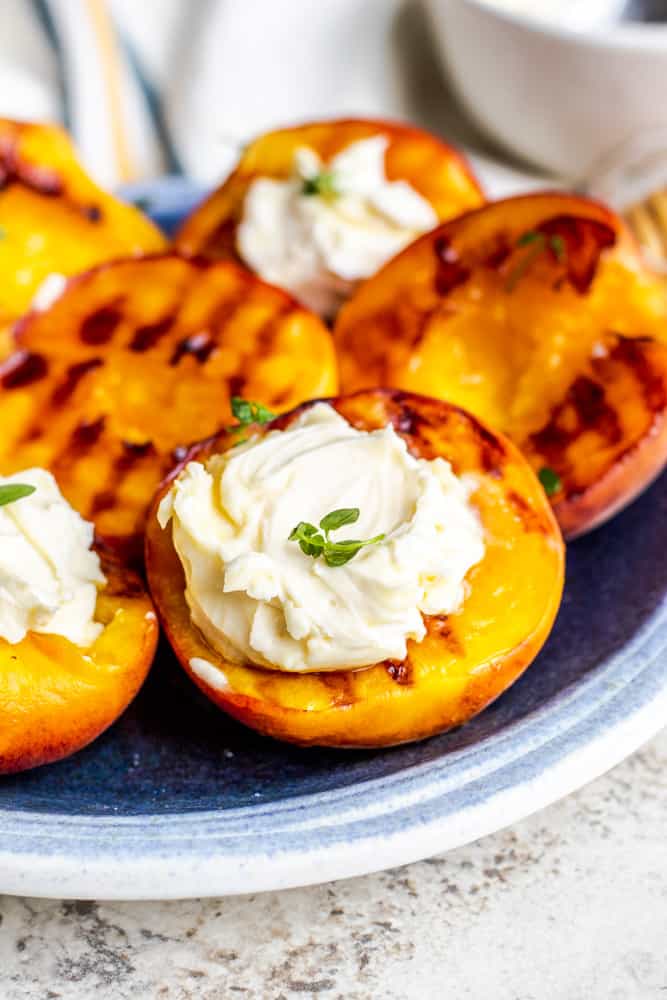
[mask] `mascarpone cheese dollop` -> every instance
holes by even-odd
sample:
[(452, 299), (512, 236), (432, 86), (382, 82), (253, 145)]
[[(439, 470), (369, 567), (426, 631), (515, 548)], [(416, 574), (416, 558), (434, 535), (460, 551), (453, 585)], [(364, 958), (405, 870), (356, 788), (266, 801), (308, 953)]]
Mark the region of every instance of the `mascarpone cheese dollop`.
[(78, 646), (90, 646), (104, 628), (93, 620), (98, 590), (105, 582), (98, 555), (91, 549), (94, 529), (64, 499), (53, 476), (46, 470), (34, 468), (6, 477), (0, 477), (0, 484), (21, 483), (35, 487), (35, 493), (0, 507), (0, 637), (13, 644), (20, 642), (28, 631), (62, 636)]
[[(243, 217), (237, 232), (237, 244), (240, 255), (262, 278), (289, 290), (308, 307), (327, 317), (334, 315), (357, 281), (373, 274), (388, 260), (419, 236), (438, 225), (438, 218), (431, 204), (404, 180), (388, 181), (385, 172), (385, 155), (389, 142), (385, 136), (379, 135), (350, 144), (325, 165), (313, 149), (301, 146), (295, 152), (292, 176), (285, 181), (259, 177), (250, 184), (244, 202)], [(325, 172), (334, 191), (327, 194), (304, 194), (304, 184)]]
[[(387, 658), (403, 660), (408, 639), (419, 641), (426, 635), (422, 615), (455, 613), (465, 599), (465, 575), (483, 556), (485, 547), (481, 522), (469, 499), (472, 485), (457, 477), (444, 459), (429, 461), (411, 457), (404, 441), (390, 426), (369, 433), (355, 429), (328, 404), (320, 403), (305, 411), (286, 431), (271, 430), (203, 463), (189, 462), (161, 502), (157, 517), (163, 529), (171, 522), (173, 543), (185, 572), (187, 601), (193, 622), (216, 650), (229, 659), (286, 671), (306, 672), (365, 667)], [(317, 524), (326, 513), (344, 507), (358, 507), (361, 515), (353, 528), (340, 528), (331, 539), (368, 538), (385, 532), (384, 541), (361, 549), (346, 565), (332, 567), (303, 553), (289, 535), (299, 520)]]

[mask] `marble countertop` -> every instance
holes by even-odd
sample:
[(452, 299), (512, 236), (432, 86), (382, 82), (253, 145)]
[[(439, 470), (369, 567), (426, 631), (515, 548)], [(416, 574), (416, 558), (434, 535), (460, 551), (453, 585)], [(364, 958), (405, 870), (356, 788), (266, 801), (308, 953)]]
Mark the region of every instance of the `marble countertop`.
[(311, 1000), (645, 1000), (667, 998), (667, 729), (642, 750), (592, 785), (513, 827), (460, 850), (400, 869), (330, 885), (256, 896), (161, 903), (101, 903), (0, 898), (0, 997), (4, 1000), (84, 1000), (98, 996), (115, 1000)]

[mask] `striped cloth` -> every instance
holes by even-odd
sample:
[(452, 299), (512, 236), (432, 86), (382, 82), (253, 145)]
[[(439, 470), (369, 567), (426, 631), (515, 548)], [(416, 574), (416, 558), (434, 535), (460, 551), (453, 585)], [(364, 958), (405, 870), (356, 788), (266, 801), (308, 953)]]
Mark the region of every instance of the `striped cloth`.
[[(476, 138), (448, 98), (419, 5), (399, 0), (318, 0), (317, 5), (300, 0), (0, 0), (0, 117), (62, 122), (72, 133), (83, 162), (93, 176), (107, 187), (149, 179), (166, 172), (183, 172), (202, 184), (213, 184), (233, 164), (244, 141), (269, 128), (302, 120), (343, 115), (407, 118), (465, 145)], [(493, 193), (499, 195), (526, 186), (526, 176), (482, 159), (476, 162)]]

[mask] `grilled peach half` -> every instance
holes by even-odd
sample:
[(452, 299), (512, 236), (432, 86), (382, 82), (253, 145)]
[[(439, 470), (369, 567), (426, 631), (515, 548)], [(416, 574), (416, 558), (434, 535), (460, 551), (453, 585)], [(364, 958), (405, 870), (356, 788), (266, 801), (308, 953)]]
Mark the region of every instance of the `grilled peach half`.
[(582, 198), (556, 194), (539, 194), (499, 201), (446, 224), (415, 242), (363, 285), (339, 315), (335, 331), (344, 392), (379, 383), (425, 393), (461, 405), (510, 436), (549, 485), (556, 515), (567, 537), (573, 537), (598, 525), (626, 504), (654, 478), (667, 461), (667, 299), (663, 283), (647, 269), (622, 221), (602, 205)]
[[(456, 406), (413, 394), (378, 389), (332, 399), (331, 404), (353, 426), (367, 431), (391, 424), (415, 456), (431, 460), (440, 456), (450, 461), (456, 473), (473, 477), (472, 501), (485, 527), (485, 558), (468, 573), (468, 595), (460, 611), (450, 616), (425, 616), (427, 635), (420, 643), (408, 642), (408, 655), (402, 662), (386, 661), (364, 669), (295, 675), (229, 662), (211, 648), (191, 621), (184, 594), (184, 574), (172, 543), (171, 526), (162, 531), (156, 519), (157, 506), (182, 466), (178, 466), (157, 494), (148, 522), (146, 537), (147, 572), (158, 615), (184, 669), (207, 696), (228, 714), (265, 734), (293, 743), (348, 747), (379, 747), (416, 740), (464, 723), (501, 694), (532, 662), (548, 636), (560, 603), (564, 570), (564, 549), (560, 531), (538, 480), (514, 445)], [(184, 461), (201, 461), (234, 445), (234, 437), (222, 434), (192, 447)], [(305, 408), (301, 407), (255, 432), (287, 428)]]
[(245, 197), (250, 184), (260, 176), (280, 180), (291, 176), (295, 151), (304, 146), (313, 149), (325, 163), (353, 143), (379, 135), (385, 136), (389, 143), (385, 157), (387, 177), (391, 180), (405, 180), (431, 204), (439, 220), (448, 219), (483, 203), (484, 198), (478, 183), (462, 155), (429, 132), (410, 126), (379, 120), (348, 119), (312, 123), (270, 132), (257, 138), (246, 147), (235, 170), (184, 222), (176, 238), (176, 247), (186, 254), (199, 254), (211, 258), (237, 258), (236, 229), (242, 218)]
[(238, 393), (280, 412), (310, 397), (337, 391), (337, 367), (331, 336), (320, 320), (280, 290), (267, 285), (232, 262), (207, 263), (170, 255), (108, 263), (74, 278), (48, 310), (30, 313), (16, 328), (16, 351), (0, 367), (0, 474), (39, 465), (53, 472), (65, 497), (86, 518), (94, 522), (99, 536), (130, 554), (142, 551), (145, 514), (154, 492), (185, 444), (215, 432), (231, 420), (230, 397)]
[(0, 217), (2, 229), (0, 241), (0, 330), (4, 329), (4, 346), (0, 340), (0, 352), (7, 353), (9, 346), (8, 324), (25, 312), (41, 282), (53, 272), (69, 275), (114, 258), (159, 251), (165, 247), (165, 240), (157, 227), (136, 208), (120, 201), (98, 187), (80, 166), (68, 136), (58, 127), (0, 119)]
[(98, 595), (95, 617), (105, 627), (91, 647), (80, 648), (61, 636), (30, 633), (19, 643), (13, 645), (0, 638), (0, 774), (16, 772), (62, 759), (87, 745), (114, 722), (137, 693), (152, 663), (158, 636), (158, 625), (151, 601), (140, 578), (117, 561), (112, 554), (98, 547), (102, 568), (108, 582)]

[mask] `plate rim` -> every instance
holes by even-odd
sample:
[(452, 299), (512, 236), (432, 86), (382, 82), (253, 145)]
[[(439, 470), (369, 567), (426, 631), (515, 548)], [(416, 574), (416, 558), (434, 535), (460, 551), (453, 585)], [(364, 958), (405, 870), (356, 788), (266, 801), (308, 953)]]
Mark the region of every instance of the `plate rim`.
[[(274, 825), (277, 812), (291, 821), (272, 836), (267, 829), (248, 835), (246, 820), (261, 814), (255, 805), (226, 811), (125, 817), (49, 815), (50, 827), (42, 813), (0, 811), (0, 844), (18, 843), (18, 849), (0, 851), (0, 891), (10, 894), (61, 898), (135, 900), (222, 896), (290, 888), (356, 876), (407, 863), (460, 846), (515, 823), (581, 787), (621, 761), (667, 725), (667, 594), (625, 646), (595, 668), (585, 681), (570, 686), (500, 734), (474, 745), (493, 761), (498, 743), (511, 743), (520, 750), (498, 767), (487, 770), (474, 765), (472, 779), (453, 789), (447, 787), (448, 758), (405, 769), (387, 777), (342, 788), (267, 804), (261, 812)], [(395, 793), (400, 786), (408, 786), (409, 795)], [(253, 846), (256, 839), (265, 840), (264, 849)], [(348, 810), (341, 810), (341, 801), (348, 799)], [(410, 790), (418, 776), (424, 780)], [(540, 733), (544, 720), (551, 724)]]
[[(598, 777), (641, 746), (667, 724), (667, 596), (665, 592), (637, 630), (608, 659), (500, 732), (432, 761), (412, 765), (387, 776), (356, 782), (338, 789), (225, 810), (155, 815), (80, 815), (0, 810), (0, 893), (55, 898), (126, 900), (171, 899), (231, 895), (296, 887), (360, 875), (412, 862), (465, 844), (520, 821)], [(126, 191), (131, 200), (148, 195), (153, 213), (160, 221), (178, 214), (179, 206), (195, 204), (203, 192), (182, 178), (167, 177)], [(248, 829), (249, 816), (261, 827), (251, 834)]]

